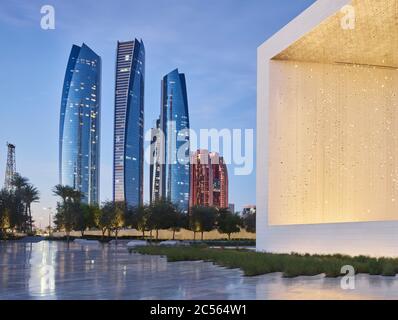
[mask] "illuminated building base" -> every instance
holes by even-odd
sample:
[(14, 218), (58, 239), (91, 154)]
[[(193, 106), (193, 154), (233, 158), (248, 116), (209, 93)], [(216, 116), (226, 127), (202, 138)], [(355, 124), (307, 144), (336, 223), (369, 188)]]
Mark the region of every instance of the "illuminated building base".
[(398, 256), (398, 54), (398, 0), (320, 0), (258, 48), (257, 181), (257, 247), (259, 251), (316, 253), (335, 253)]

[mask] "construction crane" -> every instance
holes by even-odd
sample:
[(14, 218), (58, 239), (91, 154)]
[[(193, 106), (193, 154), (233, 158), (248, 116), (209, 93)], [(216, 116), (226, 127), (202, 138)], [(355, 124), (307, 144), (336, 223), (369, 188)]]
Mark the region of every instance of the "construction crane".
[(6, 167), (5, 180), (4, 187), (9, 190), (12, 188), (12, 180), (16, 172), (16, 162), (15, 149), (15, 145), (12, 144), (7, 142), (7, 150), (8, 148), (7, 155), (7, 163)]

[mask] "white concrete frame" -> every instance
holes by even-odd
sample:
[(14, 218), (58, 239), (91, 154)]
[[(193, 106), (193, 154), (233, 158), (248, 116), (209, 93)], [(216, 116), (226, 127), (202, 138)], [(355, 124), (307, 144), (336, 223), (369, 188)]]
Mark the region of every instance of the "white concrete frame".
[(258, 48), (257, 103), (257, 179), (256, 183), (257, 209), (257, 251), (262, 251), (282, 253), (287, 253), (291, 252), (329, 254), (337, 253), (353, 255), (392, 256), (398, 256), (398, 221), (360, 222), (270, 226), (268, 222), (268, 152), (269, 148), (268, 121), (270, 90), (270, 60), (286, 49), (292, 44), (310, 32), (328, 18), (338, 13), (343, 6), (350, 4), (351, 0), (319, 0), (304, 12)]

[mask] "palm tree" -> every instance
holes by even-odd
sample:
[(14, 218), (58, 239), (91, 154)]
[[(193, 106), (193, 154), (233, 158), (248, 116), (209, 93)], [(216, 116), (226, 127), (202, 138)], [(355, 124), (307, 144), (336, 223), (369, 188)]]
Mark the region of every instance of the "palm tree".
[(73, 188), (69, 186), (66, 186), (59, 184), (55, 186), (53, 190), (53, 194), (62, 198), (64, 206), (68, 198), (70, 198), (72, 193), (75, 191), (74, 190)]
[(16, 221), (18, 221), (18, 226), (22, 231), (27, 232), (27, 227), (28, 217), (27, 208), (24, 202), (23, 195), (23, 191), (25, 187), (29, 185), (29, 179), (20, 175), (19, 173), (15, 173), (11, 180), (11, 184), (13, 188), (15, 195), (15, 199), (17, 204), (15, 214)]
[(30, 231), (32, 234), (32, 225), (33, 225), (31, 209), (31, 204), (35, 202), (38, 202), (40, 198), (38, 189), (31, 184), (27, 184), (22, 190), (22, 198), (25, 204), (26, 211), (25, 211), (27, 216), (29, 217), (29, 221)]
[(59, 184), (53, 188), (53, 194), (62, 198), (62, 203), (57, 203), (57, 211), (55, 223), (56, 223), (58, 229), (63, 228), (65, 231), (67, 236), (67, 240), (69, 243), (69, 237), (72, 230), (76, 223), (76, 216), (79, 211), (80, 207), (80, 203), (83, 193), (79, 191), (75, 190), (72, 187)]
[(15, 173), (11, 181), (12, 186), (18, 191), (20, 191), (20, 190), (28, 185), (29, 179), (25, 177), (22, 177), (19, 173)]
[(11, 192), (9, 190), (5, 189), (1, 189), (0, 192), (0, 238), (2, 237), (6, 238), (7, 234), (7, 229), (9, 229), (11, 225), (10, 216), (11, 212), (10, 211), (12, 200), (11, 201), (12, 196)]
[(82, 198), (83, 198), (84, 194), (83, 192), (76, 190), (74, 190), (70, 192), (70, 196), (71, 200), (75, 203), (80, 203)]

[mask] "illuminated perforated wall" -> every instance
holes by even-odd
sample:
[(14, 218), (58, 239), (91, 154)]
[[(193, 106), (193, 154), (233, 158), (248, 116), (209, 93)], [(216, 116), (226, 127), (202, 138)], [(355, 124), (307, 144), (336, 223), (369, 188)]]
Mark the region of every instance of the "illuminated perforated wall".
[(355, 65), (344, 65), (283, 61), (270, 61), (270, 76), (273, 80), (270, 85), (269, 134), (269, 224), (300, 224), (390, 220), (398, 220), (398, 73), (396, 69)]
[(398, 0), (318, 0), (259, 47), (257, 58), (257, 132), (256, 199), (257, 203), (256, 234), (256, 250), (261, 251), (287, 253), (293, 252), (329, 254), (338, 253), (353, 255), (398, 256), (398, 48)]

